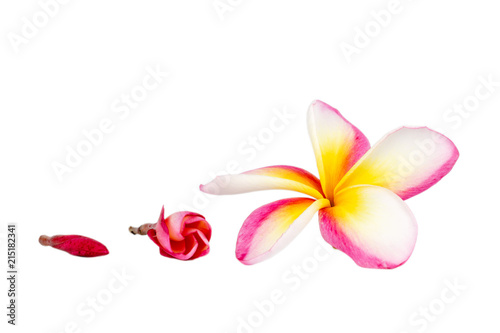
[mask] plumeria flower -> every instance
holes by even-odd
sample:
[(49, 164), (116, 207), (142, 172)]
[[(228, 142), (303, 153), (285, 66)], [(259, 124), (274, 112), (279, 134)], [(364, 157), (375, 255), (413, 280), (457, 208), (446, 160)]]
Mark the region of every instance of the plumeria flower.
[(244, 222), (237, 239), (236, 256), (242, 263), (250, 265), (265, 260), (284, 248), (305, 226), (318, 211), (321, 235), (333, 247), (347, 254), (361, 267), (390, 269), (400, 266), (408, 260), (415, 246), (417, 235), (417, 225), (414, 216), (404, 201), (426, 190), (435, 184), (451, 170), (459, 156), (457, 148), (448, 138), (426, 127), (411, 128), (403, 127), (388, 134), (372, 148), (364, 134), (348, 121), (335, 109), (320, 101), (313, 101), (307, 115), (309, 133), (312, 143), (319, 173), (319, 179), (308, 171), (292, 166), (271, 166), (245, 172), (238, 175), (220, 176), (199, 188), (204, 192), (217, 195), (233, 194), (272, 189), (293, 190), (309, 196), (279, 200), (263, 206), (252, 212)]
[(203, 216), (197, 213), (186, 211), (176, 212), (165, 218), (164, 213), (164, 208), (163, 206), (158, 221), (154, 224), (144, 224), (139, 227), (130, 227), (129, 230), (132, 234), (139, 235), (148, 235), (151, 240), (159, 247), (160, 254), (163, 256), (180, 260), (193, 260), (208, 254), (210, 250), (209, 242), (211, 238), (212, 231), (210, 225)]

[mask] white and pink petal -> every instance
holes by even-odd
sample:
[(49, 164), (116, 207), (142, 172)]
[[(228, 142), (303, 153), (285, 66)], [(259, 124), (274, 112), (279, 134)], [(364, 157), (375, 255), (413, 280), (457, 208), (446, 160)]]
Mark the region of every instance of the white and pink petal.
[(400, 266), (408, 260), (415, 246), (417, 235), (417, 225), (414, 216), (404, 201), (398, 196), (389, 190), (381, 187), (368, 185), (364, 186), (348, 187), (336, 194), (334, 207), (319, 210), (320, 229), (324, 239), (335, 248), (345, 253), (355, 261), (360, 267), (390, 269)]
[(236, 257), (243, 263), (249, 265), (257, 263), (269, 258), (287, 246), (305, 226), (312, 218), (317, 211), (323, 208), (330, 206), (330, 202), (325, 199), (315, 200), (307, 198), (293, 198), (276, 201), (263, 206), (254, 211), (250, 215), (245, 221), (239, 232), (236, 249)]
[(219, 195), (236, 194), (265, 190), (279, 189), (284, 190), (290, 190), (306, 194), (318, 199), (323, 198), (322, 188), (319, 179), (314, 175), (303, 169), (291, 166), (278, 165), (256, 169), (242, 173), (243, 174), (218, 176), (208, 184), (200, 186), (200, 190), (206, 193)]
[(403, 127), (387, 135), (365, 154), (343, 178), (337, 186), (336, 192), (354, 185), (374, 185), (384, 187), (399, 195), (404, 201), (428, 189), (450, 172), (459, 157), (459, 153), (452, 141), (445, 136), (426, 127), (414, 128)]
[(326, 198), (332, 200), (334, 195), (335, 188), (338, 183), (347, 172), (369, 149), (370, 145), (368, 140), (363, 133), (348, 121), (334, 108), (320, 101), (314, 101), (310, 106), (308, 112), (308, 128), (314, 151), (323, 191)]

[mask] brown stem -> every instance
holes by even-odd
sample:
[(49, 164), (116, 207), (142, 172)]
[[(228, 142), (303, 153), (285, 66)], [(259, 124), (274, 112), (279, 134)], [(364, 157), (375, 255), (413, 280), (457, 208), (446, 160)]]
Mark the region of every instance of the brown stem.
[(44, 246), (51, 246), (51, 237), (45, 235), (41, 235), (39, 238), (39, 243)]
[(129, 227), (129, 230), (132, 234), (137, 235), (135, 234), (142, 235), (146, 235), (148, 231), (149, 230), (155, 227), (156, 224), (151, 224), (147, 223), (149, 224), (144, 224), (137, 228), (135, 227)]

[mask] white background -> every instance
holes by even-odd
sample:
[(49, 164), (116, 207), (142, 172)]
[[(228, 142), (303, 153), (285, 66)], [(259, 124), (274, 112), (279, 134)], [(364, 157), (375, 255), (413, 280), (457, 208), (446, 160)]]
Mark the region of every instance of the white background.
[[(328, 332), (498, 332), (499, 291), (498, 157), (500, 86), (464, 117), (446, 110), (474, 95), (482, 77), (500, 81), (499, 8), (493, 1), (401, 1), (399, 13), (348, 61), (341, 49), (342, 42), (353, 44), (357, 31), (374, 20), (369, 12), (386, 9), (390, 1), (232, 1), (231, 10), (219, 15), (211, 1), (68, 1), (38, 32), (16, 48), (11, 41), (13, 34), (21, 36), (25, 17), (29, 20), (42, 9), (36, 0), (0, 3), (0, 87), (0, 222), (4, 238), (8, 221), (18, 223), (19, 241), (18, 327), (6, 325), (7, 280), (1, 282), (2, 330), (25, 332), (238, 332)], [(312, 256), (322, 242), (316, 217), (292, 244), (272, 259), (251, 267), (240, 264), (233, 255), (237, 233), (248, 213), (270, 201), (297, 195), (280, 190), (224, 197), (199, 197), (198, 185), (227, 170), (227, 164), (237, 164), (239, 171), (276, 164), (296, 165), (318, 174), (306, 127), (306, 109), (315, 98), (335, 106), (373, 142), (401, 125), (424, 125), (441, 130), (456, 143), (462, 155), (453, 171), (435, 187), (408, 201), (419, 222), (419, 238), (411, 259), (401, 267), (391, 271), (362, 269), (338, 250), (319, 263)], [(189, 263), (160, 257), (157, 247), (148, 238), (128, 234), (128, 227), (156, 221), (163, 204), (168, 214), (187, 206), (203, 214), (214, 228), (210, 255)], [(95, 259), (80, 258), (37, 244), (40, 234), (82, 234), (104, 242), (111, 254)], [(85, 138), (81, 131), (95, 129), (104, 118), (112, 119), (114, 128), (93, 151), (59, 181), (51, 165), (55, 162), (65, 163), (67, 145), (74, 148)], [(122, 120), (112, 109), (113, 102), (142, 83), (147, 66), (169, 72), (169, 76)], [(254, 155), (248, 152), (248, 139), (259, 135), (275, 116), (275, 109), (292, 113), (296, 116)], [(122, 269), (133, 278), (109, 300), (106, 287)], [(447, 289), (447, 280), (467, 287), (442, 308), (440, 298)], [(109, 302), (99, 311), (82, 316), (77, 309), (88, 309), (86, 302), (97, 295)], [(272, 292), (282, 292), (282, 302), (261, 314), (254, 302), (267, 303)], [(431, 306), (438, 314), (423, 322), (418, 309)], [(311, 273), (301, 279), (290, 270), (305, 263)], [(6, 254), (2, 254), (2, 267), (5, 271)]]

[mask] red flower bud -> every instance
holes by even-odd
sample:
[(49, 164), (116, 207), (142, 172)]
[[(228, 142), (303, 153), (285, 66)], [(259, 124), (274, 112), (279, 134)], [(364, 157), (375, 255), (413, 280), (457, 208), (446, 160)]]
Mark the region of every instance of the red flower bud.
[(51, 237), (43, 235), (39, 239), (40, 244), (44, 246), (50, 246), (57, 249), (67, 252), (72, 255), (83, 257), (94, 257), (101, 256), (109, 254), (108, 249), (104, 245), (99, 242), (87, 237), (76, 235), (58, 235)]

